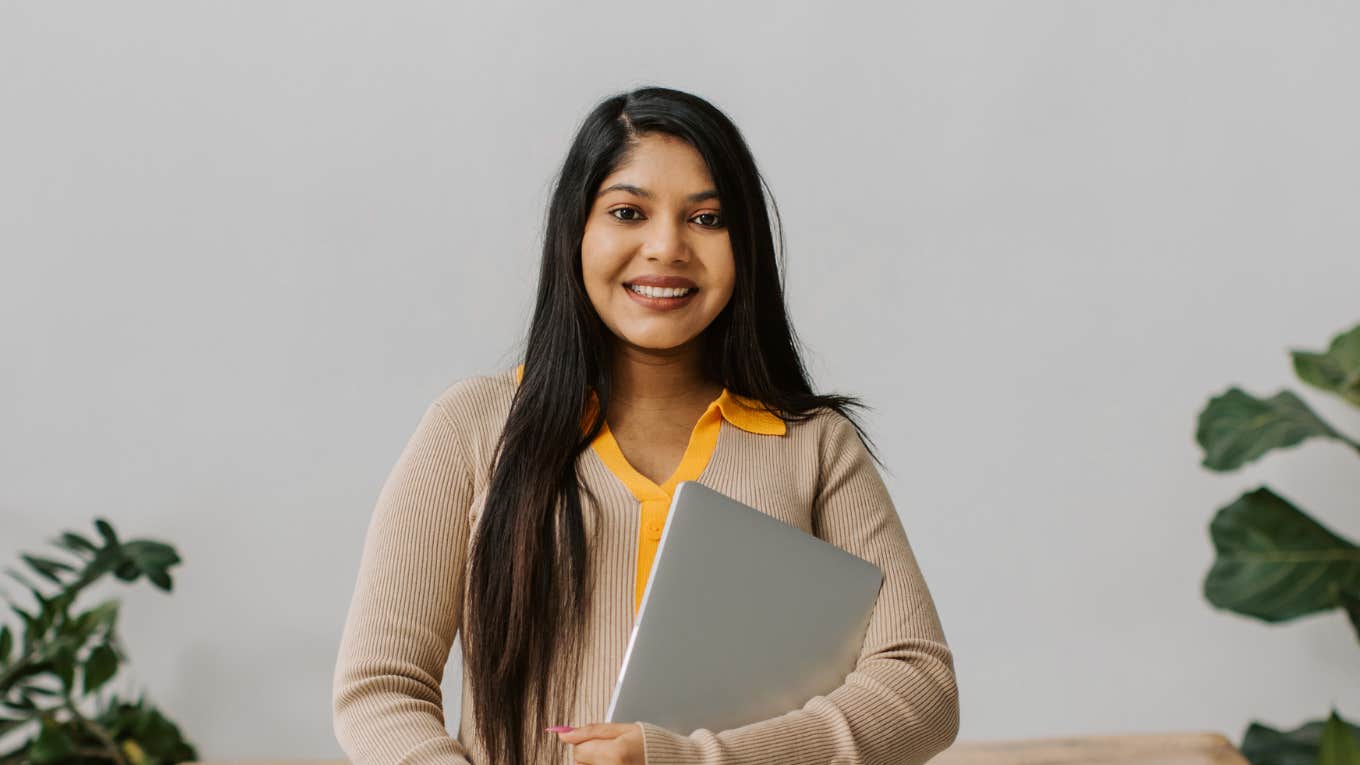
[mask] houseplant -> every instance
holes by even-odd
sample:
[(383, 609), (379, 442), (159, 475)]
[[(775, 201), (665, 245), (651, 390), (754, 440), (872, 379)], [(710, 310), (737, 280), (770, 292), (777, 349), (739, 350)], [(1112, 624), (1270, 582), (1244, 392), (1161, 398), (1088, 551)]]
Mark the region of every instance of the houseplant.
[[(1360, 546), (1321, 525), (1287, 498), (1261, 485), (1216, 511), (1209, 530), (1217, 556), (1203, 583), (1203, 593), (1212, 606), (1274, 624), (1337, 609), (1344, 611), (1360, 637)], [(1220, 472), (1235, 470), (1273, 450), (1293, 447), (1306, 440), (1318, 438), (1338, 441), (1360, 454), (1360, 442), (1319, 418), (1296, 394), (1284, 389), (1268, 399), (1257, 398), (1235, 386), (1209, 400), (1198, 416), (1196, 438), (1203, 451), (1203, 467)], [(1360, 765), (1360, 727), (1345, 721), (1334, 707), (1326, 720), (1311, 721), (1289, 732), (1254, 722), (1247, 727), (1240, 750), (1255, 765)], [(1294, 372), (1306, 383), (1360, 408), (1360, 329), (1359, 325), (1334, 337), (1325, 352), (1290, 349)]]
[(170, 568), (181, 561), (173, 547), (153, 540), (120, 541), (113, 527), (103, 518), (94, 521), (100, 543), (69, 530), (51, 542), (63, 550), (65, 560), (21, 553), (22, 562), (47, 586), (42, 588), (20, 571), (7, 567), (6, 575), (28, 588), (36, 605), (17, 603), (4, 593), (10, 612), (19, 619), (17, 629), (0, 625), (0, 741), (18, 736), (26, 739), (16, 748), (0, 753), (0, 765), (167, 765), (197, 759), (196, 752), (174, 725), (143, 697), (133, 701), (99, 693), (116, 674), (127, 656), (117, 634), (119, 602), (111, 598), (82, 611), (75, 607), (79, 596), (108, 573), (128, 584), (144, 577), (160, 590), (172, 591)]

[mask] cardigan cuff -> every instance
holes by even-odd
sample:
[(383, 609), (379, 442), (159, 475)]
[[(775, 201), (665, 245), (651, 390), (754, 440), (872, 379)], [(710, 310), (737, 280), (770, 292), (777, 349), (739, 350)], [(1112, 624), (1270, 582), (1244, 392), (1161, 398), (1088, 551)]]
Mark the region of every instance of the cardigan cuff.
[(702, 751), (697, 743), (688, 737), (677, 734), (665, 728), (644, 721), (636, 723), (642, 728), (644, 744), (644, 765), (685, 765), (702, 761)]

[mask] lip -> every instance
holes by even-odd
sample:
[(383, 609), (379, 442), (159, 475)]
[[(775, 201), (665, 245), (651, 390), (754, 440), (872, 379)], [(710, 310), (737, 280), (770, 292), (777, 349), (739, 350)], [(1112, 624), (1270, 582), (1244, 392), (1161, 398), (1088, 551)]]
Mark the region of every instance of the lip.
[(691, 280), (676, 276), (654, 275), (643, 275), (622, 283), (626, 286), (631, 285), (661, 287), (684, 288), (697, 288), (698, 285)]

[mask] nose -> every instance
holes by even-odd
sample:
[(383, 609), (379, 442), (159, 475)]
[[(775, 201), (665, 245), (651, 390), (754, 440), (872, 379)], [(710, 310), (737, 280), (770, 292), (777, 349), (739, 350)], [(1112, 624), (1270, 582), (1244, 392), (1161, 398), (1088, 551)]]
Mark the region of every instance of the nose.
[(669, 262), (682, 262), (691, 257), (683, 226), (662, 220), (658, 220), (648, 227), (642, 250), (642, 254), (650, 260)]

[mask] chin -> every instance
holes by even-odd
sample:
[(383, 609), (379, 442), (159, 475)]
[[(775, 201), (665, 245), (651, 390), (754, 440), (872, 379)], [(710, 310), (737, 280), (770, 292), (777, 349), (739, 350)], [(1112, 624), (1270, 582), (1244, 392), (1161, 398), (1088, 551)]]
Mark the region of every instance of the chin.
[(694, 337), (672, 335), (658, 336), (649, 334), (643, 335), (632, 335), (624, 334), (625, 340), (633, 346), (649, 350), (670, 350), (684, 345), (692, 341)]

